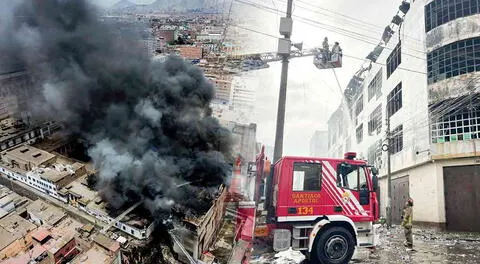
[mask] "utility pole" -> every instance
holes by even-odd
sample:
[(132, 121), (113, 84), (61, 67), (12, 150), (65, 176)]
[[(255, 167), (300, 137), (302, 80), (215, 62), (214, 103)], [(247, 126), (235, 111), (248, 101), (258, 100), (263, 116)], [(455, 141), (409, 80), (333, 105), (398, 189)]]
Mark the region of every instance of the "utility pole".
[(390, 122), (390, 118), (388, 110), (388, 106), (387, 105), (386, 114), (386, 133), (387, 149), (386, 147), (387, 155), (387, 185), (388, 183), (387, 190), (388, 195), (387, 204), (386, 210), (387, 212), (387, 226), (390, 227), (392, 226), (392, 190), (391, 169), (391, 139)]
[(281, 18), (280, 25), (280, 34), (284, 35), (284, 38), (279, 39), (278, 54), (282, 56), (282, 66), (280, 87), (279, 94), (279, 98), (277, 115), (276, 132), (274, 151), (274, 163), (282, 157), (283, 148), (284, 126), (285, 117), (286, 97), (288, 74), (288, 67), (290, 54), (291, 44), (290, 38), (292, 31), (293, 22), (292, 17), (292, 12), (293, 0), (288, 0), (287, 5), (286, 17)]

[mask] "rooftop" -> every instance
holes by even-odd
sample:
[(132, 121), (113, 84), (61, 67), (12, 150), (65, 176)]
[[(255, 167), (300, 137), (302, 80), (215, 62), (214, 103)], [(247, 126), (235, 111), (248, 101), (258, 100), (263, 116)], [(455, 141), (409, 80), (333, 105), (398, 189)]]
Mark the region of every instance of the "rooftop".
[(39, 242), (45, 242), (48, 237), (51, 237), (51, 232), (46, 229), (42, 227), (32, 233), (32, 238)]
[(71, 241), (75, 239), (74, 235), (67, 235), (60, 237), (60, 238), (50, 242), (50, 241), (47, 243), (48, 251), (52, 253), (53, 254), (55, 254)]
[(31, 223), (18, 215), (14, 213), (13, 213), (9, 215), (4, 217), (5, 218), (0, 219), (0, 227), (20, 237), (22, 237), (29, 233), (37, 228), (37, 226)]
[(2, 250), (22, 236), (17, 235), (19, 234), (12, 233), (0, 227), (0, 250)]
[(62, 210), (54, 206), (48, 204), (39, 199), (32, 203), (27, 206), (27, 211), (42, 219), (42, 221), (43, 221), (53, 226), (66, 216), (66, 213)]
[(108, 250), (112, 252), (116, 252), (120, 249), (120, 245), (119, 242), (113, 240), (107, 237), (102, 234), (98, 234), (94, 239), (95, 242), (99, 245)]
[(6, 151), (5, 154), (13, 158), (29, 162), (35, 165), (35, 166), (39, 166), (44, 163), (56, 157), (55, 156), (55, 155), (39, 149), (26, 145), (22, 145), (15, 148)]
[(72, 264), (107, 264), (112, 263), (113, 259), (113, 258), (108, 252), (108, 251), (97, 245), (94, 245), (94, 246), (84, 253), (73, 260)]

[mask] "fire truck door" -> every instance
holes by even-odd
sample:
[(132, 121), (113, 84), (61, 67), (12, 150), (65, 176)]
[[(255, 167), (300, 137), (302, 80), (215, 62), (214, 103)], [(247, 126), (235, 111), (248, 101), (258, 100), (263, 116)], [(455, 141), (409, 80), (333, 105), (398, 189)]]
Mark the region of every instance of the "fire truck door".
[[(364, 166), (357, 165), (345, 163), (341, 163), (338, 167), (337, 178), (337, 184), (345, 191), (342, 198), (346, 204), (351, 204), (353, 211), (357, 214), (361, 213), (362, 209), (366, 211), (370, 211), (370, 196), (369, 185), (367, 179), (367, 175)], [(351, 195), (354, 197), (349, 197)]]

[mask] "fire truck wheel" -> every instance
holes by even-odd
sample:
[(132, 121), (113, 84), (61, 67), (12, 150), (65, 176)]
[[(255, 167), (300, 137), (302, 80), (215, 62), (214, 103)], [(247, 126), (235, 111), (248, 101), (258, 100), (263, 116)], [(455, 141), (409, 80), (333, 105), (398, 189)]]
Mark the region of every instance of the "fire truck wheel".
[(313, 246), (312, 253), (312, 259), (315, 263), (330, 264), (341, 264), (348, 263), (353, 255), (354, 251), (355, 245), (354, 239), (351, 233), (346, 229), (342, 227), (333, 227), (328, 229), (324, 232), (320, 234), (317, 238)]

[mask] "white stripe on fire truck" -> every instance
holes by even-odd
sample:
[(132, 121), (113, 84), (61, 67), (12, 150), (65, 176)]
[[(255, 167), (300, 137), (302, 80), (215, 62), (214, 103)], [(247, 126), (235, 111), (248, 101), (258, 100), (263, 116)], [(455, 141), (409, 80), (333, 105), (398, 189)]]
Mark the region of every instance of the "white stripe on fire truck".
[[(361, 213), (362, 211), (355, 203), (356, 198), (350, 191), (342, 189), (335, 184), (335, 189), (339, 192), (340, 192), (341, 197), (343, 197), (343, 195), (346, 191), (348, 193), (350, 198), (348, 202), (348, 206), (352, 209), (353, 212), (357, 212)], [(330, 163), (326, 162), (324, 162), (324, 166), (325, 166), (327, 172), (331, 175), (332, 179), (336, 182), (336, 180), (333, 173), (334, 172), (333, 168)]]
[[(350, 208), (346, 206), (342, 206), (343, 205), (343, 204), (342, 200), (337, 196), (339, 195), (335, 195), (334, 192), (333, 188), (331, 187), (331, 183), (327, 180), (324, 181), (325, 185), (324, 184), (325, 188), (334, 202), (337, 203), (338, 206), (341, 206), (343, 207), (346, 213), (350, 215), (354, 213), (352, 211)], [(325, 179), (329, 177), (330, 176), (325, 175)]]
[[(364, 209), (359, 203), (356, 197), (348, 190), (344, 190), (338, 187), (336, 188), (339, 190), (343, 193), (343, 192), (347, 192), (348, 193), (350, 197), (349, 201), (349, 205), (353, 205), (359, 213), (366, 216), (367, 214)], [(331, 172), (334, 171), (333, 168), (330, 163), (326, 162), (323, 163), (327, 170)]]
[[(326, 172), (327, 178), (333, 187), (334, 190), (337, 194), (338, 199), (340, 199), (341, 203), (344, 204), (343, 201), (343, 196), (342, 196), (344, 192), (343, 189), (339, 188), (336, 184), (336, 179), (328, 168), (327, 166), (327, 162), (322, 162), (324, 169), (322, 170)], [(352, 214), (357, 210), (354, 206), (354, 205), (349, 202), (350, 203), (347, 203), (345, 207), (349, 208)]]
[[(336, 187), (335, 181), (332, 182), (332, 178), (330, 177), (329, 173), (325, 173), (325, 177), (321, 177), (325, 179), (326, 179), (326, 186), (325, 184), (326, 190), (329, 195), (338, 205), (343, 207), (345, 211), (348, 215), (354, 215), (354, 211), (355, 211), (354, 207), (350, 204), (346, 206), (344, 205), (343, 200), (341, 194), (341, 190)], [(317, 160), (306, 160), (307, 163), (317, 163), (321, 164), (323, 163)], [(322, 170), (322, 174), (323, 172), (325, 170)]]
[[(325, 183), (326, 183), (325, 187), (326, 187), (327, 192), (334, 202), (335, 202), (340, 206), (344, 205), (341, 196), (338, 195), (338, 189), (336, 192), (335, 183), (331, 181), (331, 179), (327, 173), (324, 173), (322, 170), (322, 175), (323, 173), (325, 174), (325, 177), (322, 176), (323, 179), (326, 179)], [(353, 207), (350, 206), (351, 208), (343, 206), (347, 214), (353, 215)], [(323, 162), (321, 162), (317, 160), (310, 160), (306, 162), (308, 162), (321, 164)]]

